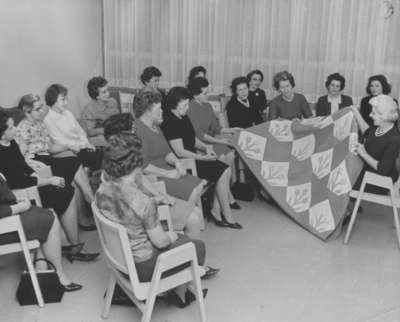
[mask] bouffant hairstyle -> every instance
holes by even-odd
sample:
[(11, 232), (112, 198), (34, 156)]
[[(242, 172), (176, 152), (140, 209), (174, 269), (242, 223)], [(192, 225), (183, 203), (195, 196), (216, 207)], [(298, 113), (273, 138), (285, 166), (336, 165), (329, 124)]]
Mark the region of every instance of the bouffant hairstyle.
[(200, 73), (203, 73), (205, 77), (207, 73), (207, 70), (202, 66), (195, 66), (190, 70), (188, 78), (188, 83), (189, 83), (195, 78), (199, 76), (196, 76)]
[(335, 80), (340, 82), (340, 90), (343, 90), (345, 87), (345, 80), (344, 76), (343, 76), (339, 73), (333, 73), (335, 74), (330, 74), (327, 78), (326, 82), (325, 83), (325, 87), (328, 89), (329, 86), (332, 81)]
[(60, 84), (53, 84), (46, 90), (45, 97), (45, 101), (48, 106), (51, 107), (55, 104), (57, 100), (59, 95), (64, 95), (65, 97), (68, 93), (68, 92), (67, 88)]
[(133, 102), (133, 108), (135, 115), (136, 119), (142, 116), (146, 111), (151, 109), (155, 103), (156, 104), (161, 103), (162, 99), (162, 97), (160, 93), (156, 91), (142, 91), (136, 95), (135, 96)]
[(110, 116), (108, 119), (107, 118), (103, 124), (104, 130), (104, 136), (107, 141), (112, 135), (114, 135), (123, 132), (132, 132), (134, 119), (133, 118), (132, 114), (128, 113), (122, 113), (121, 114), (117, 114)]
[(231, 83), (230, 88), (232, 92), (232, 95), (237, 95), (237, 86), (241, 84), (247, 84), (245, 85), (249, 86), (249, 83), (247, 78), (243, 76), (241, 76), (233, 79)]
[(382, 94), (384, 94), (386, 95), (391, 93), (391, 86), (387, 80), (387, 78), (383, 75), (379, 74), (381, 75), (374, 75), (369, 78), (368, 81), (366, 89), (366, 92), (370, 95), (372, 95), (370, 88), (372, 82), (375, 81), (379, 81), (382, 86)]
[(133, 172), (136, 168), (141, 167), (143, 163), (143, 159), (141, 151), (142, 145), (140, 138), (133, 133), (121, 132), (110, 137), (108, 141), (109, 145), (105, 149), (103, 159), (103, 168), (107, 174), (113, 178), (119, 178)]
[(209, 85), (209, 83), (207, 79), (203, 77), (195, 77), (197, 78), (193, 78), (188, 84), (188, 88), (191, 93), (193, 96), (201, 94), (203, 88), (207, 88)]
[(99, 88), (101, 88), (107, 85), (109, 83), (108, 82), (104, 77), (98, 76), (96, 77), (94, 77), (89, 80), (87, 85), (88, 93), (91, 98), (96, 100), (99, 94)]
[(276, 73), (273, 78), (273, 84), (274, 88), (278, 91), (279, 89), (279, 85), (281, 81), (289, 81), (292, 87), (295, 87), (295, 82), (294, 78), (291, 73), (290, 73), (287, 71), (282, 71), (277, 73)]
[(187, 88), (183, 87), (175, 87), (171, 88), (167, 95), (165, 99), (165, 109), (166, 111), (170, 111), (176, 109), (179, 103), (184, 100), (189, 99), (191, 98), (191, 94), (189, 90)]
[(7, 122), (10, 117), (11, 117), (8, 112), (1, 110), (0, 111), (0, 139), (1, 139), (4, 133), (8, 128)]
[(256, 69), (251, 71), (247, 74), (247, 78), (248, 82), (250, 82), (252, 77), (255, 75), (259, 75), (261, 78), (261, 82), (263, 82), (264, 78), (264, 76), (262, 72), (260, 70)]
[(397, 119), (398, 121), (399, 115), (399, 109), (396, 103), (392, 97), (384, 94), (380, 94), (380, 95), (375, 96), (370, 99), (369, 102), (373, 107), (376, 107), (383, 111), (384, 117), (385, 120), (389, 122), (396, 122)]
[(156, 67), (154, 66), (149, 66), (144, 69), (140, 77), (141, 80), (144, 85), (151, 80), (152, 77), (161, 77), (162, 75), (161, 71)]
[(40, 101), (40, 96), (38, 95), (31, 94), (27, 94), (23, 96), (22, 96), (18, 104), (19, 109), (21, 109), (24, 113), (28, 114), (32, 112), (33, 106), (35, 102)]

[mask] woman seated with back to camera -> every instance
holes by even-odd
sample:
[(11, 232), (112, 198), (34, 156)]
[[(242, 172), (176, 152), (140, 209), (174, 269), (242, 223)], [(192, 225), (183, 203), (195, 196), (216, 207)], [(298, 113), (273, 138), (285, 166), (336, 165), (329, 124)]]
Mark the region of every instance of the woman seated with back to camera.
[(325, 83), (325, 86), (328, 91), (328, 94), (320, 97), (316, 104), (316, 116), (325, 116), (330, 115), (338, 111), (339, 109), (353, 105), (352, 97), (345, 95), (341, 94), (341, 93), (345, 87), (345, 78), (339, 73), (329, 74)]
[(78, 230), (77, 211), (74, 189), (71, 185), (66, 184), (65, 179), (61, 177), (55, 176), (48, 178), (43, 178), (35, 174), (33, 170), (27, 163), (14, 139), (16, 130), (14, 126), (14, 120), (5, 112), (0, 112), (0, 171), (5, 177), (10, 188), (13, 189), (20, 189), (37, 186), (40, 197), (44, 208), (52, 208), (60, 219), (68, 239), (71, 245), (64, 248), (64, 252), (68, 259), (72, 262), (73, 260), (88, 261), (94, 260), (100, 253), (91, 254), (82, 252), (84, 244), (80, 242)]
[(272, 100), (269, 111), (269, 120), (274, 120), (280, 118), (291, 120), (296, 119), (309, 118), (313, 116), (311, 110), (307, 101), (304, 95), (294, 92), (295, 82), (294, 77), (290, 73), (286, 71), (282, 71), (274, 75), (273, 80), (273, 85), (276, 90), (280, 92), (280, 95), (277, 96)]
[[(212, 146), (205, 144), (196, 137), (192, 123), (186, 114), (188, 110), (189, 100), (191, 96), (190, 92), (185, 87), (174, 87), (169, 92), (165, 101), (165, 107), (164, 120), (161, 126), (164, 135), (177, 157), (182, 158), (190, 158), (195, 159), (198, 177), (217, 184), (214, 197), (214, 204), (218, 203), (222, 211), (217, 213), (212, 213), (212, 218), (218, 226), (227, 227), (235, 229), (240, 229), (243, 227), (238, 223), (233, 221), (233, 216), (230, 206), (229, 193), (231, 172), (227, 164), (218, 160)], [(198, 153), (199, 149), (204, 153)]]
[[(61, 257), (61, 231), (60, 224), (57, 218), (50, 210), (41, 208), (36, 206), (32, 206), (29, 200), (17, 199), (8, 186), (4, 177), (0, 173), (0, 219), (14, 215), (19, 215), (20, 219), (27, 241), (36, 240), (40, 241), (40, 247), (38, 251), (38, 258), (44, 257), (48, 260), (55, 266), (58, 277), (66, 292), (76, 291), (81, 289), (83, 285), (73, 283), (63, 269)], [(12, 243), (20, 242), (17, 232), (0, 234), (0, 245)]]
[[(113, 135), (109, 139), (109, 145), (105, 150), (103, 162), (103, 168), (109, 179), (102, 183), (95, 196), (95, 202), (102, 215), (108, 219), (124, 226), (128, 232), (128, 236), (138, 276), (140, 282), (147, 282), (151, 280), (158, 256), (164, 252), (190, 242), (195, 245), (197, 257), (199, 265), (203, 265), (205, 261), (205, 247), (204, 242), (181, 235), (171, 231), (165, 232), (161, 226), (156, 206), (156, 200), (143, 192), (137, 185), (137, 177), (141, 172), (142, 160), (140, 139), (133, 133), (125, 132)], [(168, 301), (183, 308), (195, 299), (193, 294), (183, 285), (168, 294)], [(175, 273), (180, 270), (175, 268), (163, 274), (164, 278)]]
[(93, 192), (89, 183), (89, 179), (81, 164), (80, 160), (76, 156), (56, 157), (52, 155), (71, 150), (69, 146), (54, 143), (51, 139), (47, 129), (43, 121), (49, 111), (48, 107), (44, 106), (38, 95), (26, 94), (20, 100), (18, 106), (25, 113), (25, 117), (17, 126), (15, 139), (18, 144), (20, 149), (26, 160), (33, 160), (41, 162), (51, 167), (52, 174), (64, 178), (67, 185), (69, 186), (73, 180), (82, 192), (86, 202), (90, 205), (94, 198)]

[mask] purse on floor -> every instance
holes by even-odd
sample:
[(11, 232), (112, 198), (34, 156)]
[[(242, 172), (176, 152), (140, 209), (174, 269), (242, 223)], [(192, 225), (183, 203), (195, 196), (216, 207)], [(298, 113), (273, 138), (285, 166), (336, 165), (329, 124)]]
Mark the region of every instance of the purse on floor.
[[(39, 261), (44, 261), (52, 268), (49, 270), (36, 272), (37, 277), (40, 288), (42, 293), (43, 299), (45, 303), (52, 303), (61, 302), (64, 292), (64, 288), (60, 282), (59, 278), (57, 274), (55, 266), (49, 261), (45, 259), (41, 258), (36, 260), (32, 263), (34, 264)], [(31, 305), (38, 304), (32, 281), (30, 276), (29, 271), (23, 271), (21, 275), (20, 283), (19, 283), (16, 295), (18, 301), (20, 305)]]

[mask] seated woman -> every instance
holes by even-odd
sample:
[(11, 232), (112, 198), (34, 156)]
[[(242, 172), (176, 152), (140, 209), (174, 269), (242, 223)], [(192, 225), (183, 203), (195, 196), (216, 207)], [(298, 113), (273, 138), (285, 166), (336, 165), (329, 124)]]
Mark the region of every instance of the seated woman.
[[(220, 226), (224, 226), (236, 229), (241, 229), (242, 227), (239, 223), (233, 222), (233, 218), (229, 200), (229, 186), (231, 174), (229, 167), (223, 162), (217, 160), (217, 156), (211, 147), (205, 144), (197, 138), (192, 124), (186, 114), (188, 109), (190, 93), (186, 88), (180, 87), (173, 87), (167, 95), (165, 102), (165, 107), (164, 120), (161, 126), (164, 135), (177, 157), (182, 158), (193, 158), (196, 162), (198, 176), (203, 179), (216, 183), (216, 190), (214, 200), (214, 204), (219, 203), (222, 213), (213, 213), (214, 219), (221, 215), (222, 220), (216, 219), (216, 224)], [(205, 154), (196, 151), (201, 149)]]
[(108, 88), (108, 83), (106, 79), (100, 76), (90, 79), (87, 85), (88, 93), (91, 98), (91, 100), (84, 108), (81, 119), (84, 128), (91, 143), (96, 146), (106, 146), (107, 144), (104, 138), (104, 128), (103, 124), (106, 119), (113, 115), (121, 113), (120, 112), (117, 101), (111, 97)]
[(17, 126), (15, 139), (18, 144), (21, 151), (26, 160), (32, 159), (43, 163), (51, 167), (52, 173), (57, 176), (64, 178), (67, 185), (74, 181), (82, 192), (86, 202), (90, 205), (94, 198), (93, 192), (89, 183), (89, 179), (81, 164), (80, 160), (76, 156), (64, 157), (53, 157), (54, 154), (60, 153), (66, 151), (70, 151), (70, 147), (63, 145), (54, 143), (50, 137), (46, 127), (43, 122), (48, 112), (48, 108), (44, 106), (38, 95), (26, 94), (20, 100), (18, 106), (25, 113), (25, 118)]
[(152, 91), (156, 92), (160, 94), (162, 98), (162, 102), (164, 101), (165, 97), (165, 92), (159, 88), (159, 85), (160, 79), (162, 75), (161, 71), (156, 67), (154, 66), (149, 66), (144, 69), (140, 77), (141, 80), (144, 86), (141, 90), (140, 92), (145, 92)]
[(77, 156), (85, 168), (88, 167), (93, 171), (101, 168), (102, 156), (102, 152), (94, 147), (88, 140), (86, 134), (73, 115), (67, 108), (68, 104), (67, 95), (67, 89), (63, 86), (59, 84), (53, 84), (46, 90), (45, 97), (46, 104), (51, 108), (44, 119), (44, 123), (53, 142), (58, 145), (66, 146), (70, 149), (62, 155), (69, 155)]
[[(17, 200), (15, 196), (9, 188), (4, 178), (0, 173), (0, 219), (12, 215), (19, 214), (22, 226), (24, 230), (27, 240), (37, 240), (41, 243), (40, 253), (46, 258), (54, 264), (58, 277), (66, 292), (70, 292), (80, 290), (83, 286), (72, 282), (63, 269), (61, 258), (61, 234), (60, 223), (50, 210), (34, 206), (27, 200)], [(11, 243), (19, 242), (19, 237), (15, 231), (10, 233), (0, 234), (0, 245)]]
[(264, 74), (259, 70), (252, 70), (247, 74), (247, 78), (249, 85), (249, 91), (248, 98), (251, 103), (259, 113), (263, 120), (266, 120), (265, 112), (267, 107), (267, 98), (264, 90), (260, 88), (261, 84), (264, 79)]
[[(142, 162), (140, 138), (131, 133), (121, 133), (109, 137), (109, 146), (105, 149), (103, 165), (104, 170), (111, 180), (102, 183), (95, 196), (95, 202), (101, 213), (110, 220), (123, 225), (127, 230), (131, 248), (140, 282), (147, 282), (151, 280), (158, 256), (164, 252), (192, 241), (195, 246), (199, 265), (203, 265), (205, 261), (205, 245), (201, 240), (191, 239), (183, 235), (178, 235), (172, 231), (165, 232), (160, 223), (154, 198), (149, 197), (140, 190), (136, 183), (137, 177), (141, 170)], [(193, 294), (184, 286), (180, 286), (167, 296), (169, 301), (181, 307), (187, 306), (194, 298)], [(176, 272), (180, 269), (173, 269), (165, 273), (165, 277)]]
[(207, 71), (205, 67), (201, 66), (195, 66), (190, 70), (189, 75), (187, 80), (187, 84), (188, 84), (194, 79), (198, 77), (201, 77), (206, 78), (207, 74)]
[(329, 74), (325, 83), (325, 86), (328, 91), (328, 94), (320, 97), (319, 98), (316, 105), (316, 116), (326, 116), (334, 113), (338, 111), (339, 109), (353, 105), (352, 97), (340, 94), (345, 87), (345, 78), (339, 73)]
[[(189, 108), (187, 114), (194, 128), (196, 136), (202, 141), (207, 144), (212, 144), (214, 151), (217, 155), (218, 159), (226, 163), (233, 169), (235, 155), (235, 151), (231, 148), (234, 144), (229, 140), (231, 136), (241, 129), (237, 128), (223, 128), (219, 123), (212, 107), (208, 101), (207, 96), (209, 83), (207, 79), (203, 77), (196, 77), (188, 84), (188, 88), (194, 98), (189, 101)], [(240, 209), (240, 207), (235, 201), (230, 191), (229, 196), (231, 207), (234, 209)], [(223, 138), (215, 137), (221, 134), (225, 134), (227, 136)]]
[(275, 89), (280, 92), (280, 95), (274, 98), (271, 103), (269, 111), (269, 120), (274, 120), (278, 118), (289, 119), (287, 120), (297, 119), (308, 118), (312, 117), (312, 113), (310, 109), (309, 105), (305, 97), (301, 94), (294, 92), (295, 82), (293, 77), (290, 73), (286, 71), (282, 71), (274, 75), (273, 84)]
[(17, 144), (14, 139), (16, 130), (14, 126), (14, 120), (5, 112), (0, 112), (0, 171), (5, 177), (11, 189), (19, 189), (34, 186), (38, 186), (38, 191), (44, 208), (52, 208), (60, 218), (61, 222), (66, 233), (67, 237), (72, 245), (65, 249), (66, 256), (72, 262), (73, 260), (90, 261), (95, 259), (100, 253), (91, 254), (82, 252), (83, 244), (79, 241), (76, 202), (74, 192), (74, 188), (70, 185), (66, 185), (64, 178), (55, 176), (48, 178), (44, 178), (38, 177), (26, 162)]
[(230, 127), (248, 128), (258, 124), (262, 123), (263, 121), (258, 111), (249, 99), (249, 84), (247, 78), (242, 76), (233, 79), (231, 85), (232, 96), (227, 104), (226, 109), (228, 121)]
[[(364, 97), (361, 101), (360, 106), (360, 112), (365, 122), (370, 126), (374, 126), (374, 121), (371, 116), (372, 106), (370, 103), (371, 98), (375, 97), (382, 94), (387, 95), (391, 94), (391, 86), (388, 82), (387, 78), (383, 75), (375, 75), (368, 78), (368, 83), (366, 89), (368, 96)], [(396, 104), (398, 102), (395, 100)]]

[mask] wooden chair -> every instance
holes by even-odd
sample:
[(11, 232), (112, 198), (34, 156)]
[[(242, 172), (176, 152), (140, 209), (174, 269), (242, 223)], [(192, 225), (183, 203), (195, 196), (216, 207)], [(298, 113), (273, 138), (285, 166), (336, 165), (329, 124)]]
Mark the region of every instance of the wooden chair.
[[(44, 301), (37, 278), (36, 274), (29, 251), (39, 248), (40, 244), (38, 240), (27, 241), (21, 222), (19, 214), (11, 216), (0, 219), (0, 234), (8, 233), (13, 232), (17, 232), (20, 241), (19, 242), (2, 245), (0, 245), (0, 256), (3, 255), (19, 252), (23, 253), (31, 279), (39, 307), (44, 307)], [(36, 188), (34, 189), (21, 189), (16, 192), (21, 197), (23, 194), (25, 198), (29, 195), (34, 199), (36, 203), (41, 204), (39, 197), (37, 200), (38, 193)], [(5, 178), (0, 172), (0, 176)], [(36, 193), (32, 191), (36, 189)], [(16, 193), (14, 190), (14, 194)], [(31, 200), (30, 198), (27, 199)]]
[[(393, 211), (394, 221), (399, 247), (400, 247), (400, 230), (398, 212), (397, 210), (400, 206), (400, 198), (399, 191), (400, 183), (399, 179), (394, 185), (392, 179), (392, 178), (380, 175), (367, 171), (364, 175), (359, 192), (354, 190), (350, 192), (350, 197), (356, 198), (356, 202), (353, 210), (348, 228), (345, 236), (344, 243), (347, 244), (356, 218), (358, 209), (360, 205), (361, 200), (364, 200), (382, 205), (392, 207)], [(365, 192), (364, 192), (366, 184), (369, 184), (389, 189), (389, 195), (381, 195)]]
[[(110, 276), (107, 289), (107, 294), (104, 301), (102, 316), (104, 318), (108, 317), (115, 286), (116, 282), (124, 291), (140, 310), (143, 313), (141, 322), (150, 322), (155, 300), (157, 295), (181, 285), (189, 282), (193, 282), (199, 307), (201, 320), (202, 322), (206, 321), (205, 311), (200, 280), (200, 276), (205, 272), (198, 266), (195, 248), (192, 243), (186, 244), (165, 252), (158, 257), (151, 282), (141, 282), (139, 281), (129, 242), (127, 231), (122, 225), (112, 222), (102, 215), (96, 205), (92, 202), (92, 207), (99, 234), (101, 245), (108, 265), (110, 269)], [(162, 273), (188, 262), (190, 263), (190, 267), (186, 268), (179, 272), (165, 278), (161, 278)]]

